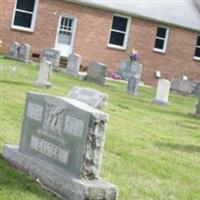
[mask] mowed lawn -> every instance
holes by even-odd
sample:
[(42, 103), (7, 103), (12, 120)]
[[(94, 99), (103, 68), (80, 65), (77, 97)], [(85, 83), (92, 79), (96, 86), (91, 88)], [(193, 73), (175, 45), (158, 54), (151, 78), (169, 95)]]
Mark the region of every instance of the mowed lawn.
[[(40, 89), (33, 86), (33, 82), (36, 80), (38, 72), (38, 64), (25, 64), (0, 58), (0, 65), (3, 66), (3, 75), (1, 72), (0, 83), (0, 200), (54, 200), (56, 197), (42, 189), (37, 182), (10, 166), (2, 157), (2, 150), (3, 144), (18, 144), (20, 136), (26, 93), (28, 91), (32, 91), (46, 93), (55, 95), (66, 96), (73, 86), (91, 87), (106, 93), (109, 95), (109, 102), (105, 112), (110, 114), (110, 120), (108, 125), (104, 155), (102, 166), (101, 175), (104, 179), (111, 182), (119, 187), (119, 200), (200, 200), (200, 119), (191, 116), (186, 113), (195, 112), (195, 105), (198, 101), (193, 97), (184, 97), (173, 94), (170, 94), (170, 105), (167, 107), (158, 106), (151, 103), (155, 96), (156, 89), (146, 88), (140, 88), (140, 96), (131, 96), (126, 94), (126, 84), (113, 81), (107, 81), (107, 86), (103, 87), (72, 78), (60, 73), (53, 73), (52, 79), (53, 89)], [(17, 70), (15, 74), (10, 73), (10, 69), (15, 66)]]

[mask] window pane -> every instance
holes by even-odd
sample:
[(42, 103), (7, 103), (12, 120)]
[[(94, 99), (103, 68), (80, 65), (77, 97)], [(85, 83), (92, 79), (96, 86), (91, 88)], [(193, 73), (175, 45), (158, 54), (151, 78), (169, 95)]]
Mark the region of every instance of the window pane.
[(200, 46), (200, 36), (198, 36), (197, 41), (197, 45)]
[(72, 33), (64, 31), (59, 31), (58, 42), (59, 43), (65, 44), (69, 44), (70, 46), (71, 43)]
[(164, 46), (164, 40), (160, 39), (156, 39), (155, 42), (155, 47), (154, 45), (155, 48), (163, 50)]
[(121, 33), (118, 33), (113, 31), (112, 30), (110, 39), (109, 43), (114, 45), (123, 46), (124, 42), (125, 34)]
[(112, 29), (118, 30), (126, 32), (126, 30), (128, 19), (127, 18), (123, 18), (114, 16), (113, 20)]
[(196, 48), (195, 53), (195, 57), (199, 57), (200, 59), (200, 48)]
[(14, 25), (21, 26), (27, 28), (31, 28), (32, 14), (29, 14), (16, 11), (15, 15), (14, 24)]
[(35, 3), (35, 0), (17, 0), (17, 9), (19, 9), (27, 11), (33, 12)]
[(157, 27), (159, 28), (157, 28), (157, 32), (156, 36), (158, 37), (165, 38), (166, 36), (166, 28)]

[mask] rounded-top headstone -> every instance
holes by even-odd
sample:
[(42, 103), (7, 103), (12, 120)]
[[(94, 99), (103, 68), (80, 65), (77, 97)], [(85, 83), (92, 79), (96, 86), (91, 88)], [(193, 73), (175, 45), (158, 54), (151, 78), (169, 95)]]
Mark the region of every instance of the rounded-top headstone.
[(158, 81), (157, 91), (155, 101), (154, 99), (154, 103), (162, 105), (166, 105), (168, 104), (168, 100), (170, 87), (171, 82), (165, 79), (162, 79)]

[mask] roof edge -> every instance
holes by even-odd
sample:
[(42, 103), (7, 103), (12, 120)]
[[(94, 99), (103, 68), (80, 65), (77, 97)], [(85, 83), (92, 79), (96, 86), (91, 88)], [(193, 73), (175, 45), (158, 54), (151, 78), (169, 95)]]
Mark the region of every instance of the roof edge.
[(79, 5), (83, 5), (89, 7), (100, 9), (111, 12), (115, 12), (116, 13), (130, 16), (135, 17), (149, 21), (161, 23), (167, 25), (171, 25), (176, 27), (181, 28), (188, 30), (193, 31), (200, 33), (200, 29), (197, 29), (182, 25), (174, 23), (170, 23), (165, 21), (156, 19), (149, 17), (148, 17), (134, 13), (122, 10), (119, 10), (108, 7), (102, 5), (98, 5), (93, 3), (83, 2), (85, 1), (69, 0), (63, 0), (70, 3), (78, 4)]

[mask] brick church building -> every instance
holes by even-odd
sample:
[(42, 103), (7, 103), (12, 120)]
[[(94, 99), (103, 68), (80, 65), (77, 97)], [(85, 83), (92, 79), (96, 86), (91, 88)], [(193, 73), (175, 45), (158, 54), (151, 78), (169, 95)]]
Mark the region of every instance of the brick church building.
[(200, 12), (198, 9), (198, 1), (194, 0), (187, 0), (177, 1), (173, 0), (163, 1), (127, 1), (111, 0), (113, 1), (100, 0), (96, 1), (92, 0), (0, 0), (0, 39), (2, 42), (1, 53), (7, 54), (10, 44), (14, 41), (21, 43), (27, 43), (31, 45), (33, 55), (40, 55), (44, 48), (53, 48), (58, 49), (63, 57), (67, 57), (72, 52), (76, 52), (82, 56), (82, 61), (85, 66), (93, 61), (105, 63), (108, 67), (108, 71), (112, 72), (118, 70), (121, 61), (127, 58), (132, 48), (137, 49), (141, 55), (140, 61), (143, 65), (142, 81), (148, 84), (154, 84), (155, 80), (154, 75), (156, 70), (161, 71), (162, 77), (170, 80), (176, 78), (180, 78), (184, 75), (188, 76), (190, 80), (200, 80)]

